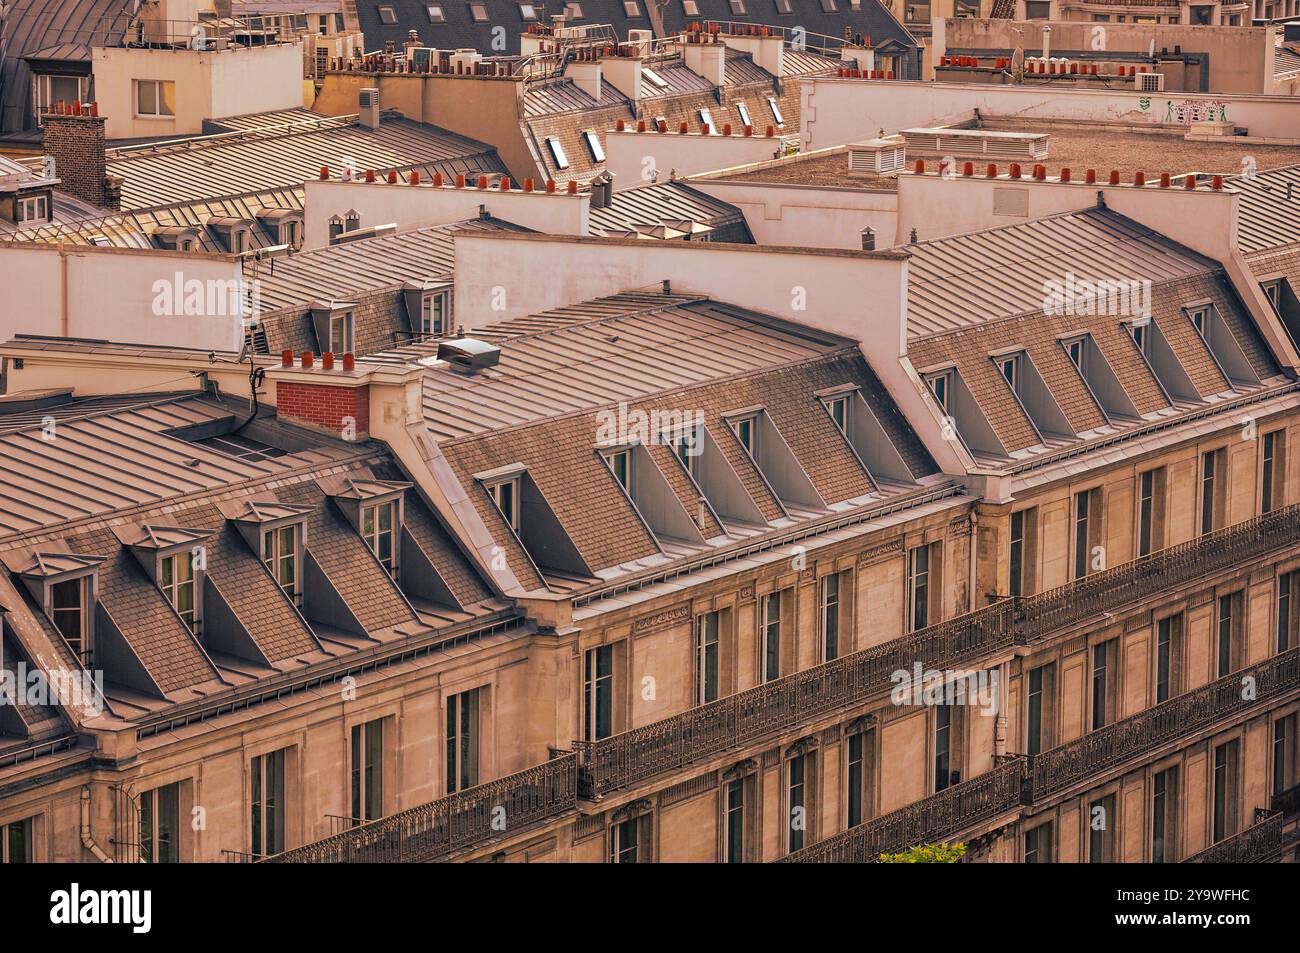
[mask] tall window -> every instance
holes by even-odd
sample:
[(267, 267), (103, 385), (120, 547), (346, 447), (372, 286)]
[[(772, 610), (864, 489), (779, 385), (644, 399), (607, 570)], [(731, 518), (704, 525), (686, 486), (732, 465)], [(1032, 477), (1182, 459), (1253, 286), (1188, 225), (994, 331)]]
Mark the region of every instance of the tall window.
[(34, 821), (31, 817), (0, 825), (0, 863), (33, 863), (33, 833)]
[(396, 572), (396, 554), (395, 537), (397, 521), (397, 500), (389, 500), (384, 502), (362, 507), (361, 512), (362, 535), (378, 560), (391, 575)]
[(871, 807), (871, 789), (874, 771), (872, 763), (874, 734), (869, 729), (851, 734), (847, 739), (847, 758), (846, 827), (852, 828), (864, 822)]
[(1139, 476), (1138, 505), (1138, 533), (1137, 548), (1138, 556), (1145, 556), (1160, 548), (1162, 544), (1163, 500), (1165, 477), (1164, 467), (1142, 472)]
[(475, 786), (479, 783), (480, 689), (473, 689), (447, 698), (446, 734), (447, 792), (451, 793)]
[(1263, 435), (1262, 441), (1261, 478), (1261, 513), (1269, 513), (1283, 503), (1282, 483), (1285, 472), (1284, 439), (1284, 431), (1276, 430)]
[(1091, 724), (1093, 731), (1103, 727), (1113, 718), (1112, 705), (1115, 697), (1117, 641), (1113, 639), (1108, 641), (1094, 645), (1092, 649), (1092, 713)]
[(610, 863), (638, 863), (648, 861), (650, 814), (619, 820), (610, 827)]
[(612, 734), (613, 669), (613, 645), (602, 645), (585, 652), (584, 673), (584, 694), (585, 702), (584, 739), (590, 742), (608, 737)]
[(179, 861), (179, 782), (143, 792), (138, 801), (140, 860), (147, 863), (174, 863)]
[(926, 627), (933, 622), (931, 609), (935, 601), (935, 584), (937, 580), (931, 570), (939, 568), (935, 563), (937, 556), (936, 544), (917, 546), (909, 550), (908, 559), (908, 614), (909, 631), (917, 631)]
[(1054, 690), (1055, 663), (1050, 663), (1030, 670), (1028, 677), (1027, 696), (1027, 711), (1026, 748), (1028, 754), (1035, 755), (1051, 746), (1052, 736), (1052, 694)]
[(302, 597), (299, 564), (299, 554), (301, 534), (301, 525), (295, 523), (264, 531), (263, 536), (263, 561), (279, 585), (299, 605)]
[(1048, 822), (1026, 831), (1024, 838), (1024, 863), (1052, 863), (1053, 851), (1053, 822)]
[(1092, 571), (1094, 542), (1099, 537), (1100, 514), (1100, 488), (1075, 494), (1074, 517), (1074, 578), (1082, 578)]
[(53, 583), (50, 587), (50, 616), (55, 626), (62, 634), (83, 665), (90, 667), (93, 658), (89, 603), (90, 576)]
[(945, 789), (955, 782), (955, 755), (957, 711), (956, 706), (944, 704), (935, 706), (934, 789), (936, 793)]
[(791, 852), (801, 849), (805, 845), (809, 812), (809, 793), (808, 789), (811, 755), (803, 754), (790, 758), (787, 762), (787, 848)]
[(136, 115), (142, 117), (174, 117), (176, 105), (175, 86), (174, 81), (149, 80), (136, 80)]
[(1016, 354), (995, 360), (996, 366), (1013, 393), (1019, 394), (1020, 372), (1020, 355)]
[(1159, 620), (1156, 625), (1155, 694), (1155, 703), (1160, 704), (1178, 693), (1177, 674), (1178, 651), (1181, 632), (1181, 617), (1171, 616)]
[(1172, 863), (1175, 859), (1176, 829), (1177, 767), (1172, 767), (1154, 775), (1152, 791), (1152, 863)]
[(950, 401), (952, 372), (949, 371), (932, 375), (926, 379), (928, 384), (935, 399), (944, 414), (948, 414)]
[(251, 786), (251, 852), (255, 855), (266, 856), (282, 852), (285, 848), (285, 782), (286, 748), (253, 757), (250, 764)]
[(1010, 516), (1009, 535), (1009, 595), (1018, 597), (1030, 594), (1032, 586), (1033, 535), (1036, 529), (1036, 509), (1015, 511)]
[(1300, 607), (1297, 603), (1297, 584), (1300, 580), (1300, 570), (1282, 574), (1278, 578), (1278, 606), (1276, 636), (1276, 649), (1278, 653), (1286, 652), (1297, 644), (1296, 634), (1300, 626)]
[(715, 701), (719, 696), (720, 614), (717, 610), (697, 617), (696, 624), (696, 664), (697, 704), (705, 704)]
[(520, 482), (519, 477), (490, 485), (488, 490), (502, 515), (511, 528), (517, 533), (520, 529), (520, 518), (519, 495)]
[(744, 863), (746, 844), (746, 782), (744, 778), (739, 778), (726, 783), (724, 790), (724, 858), (727, 863)]
[(1273, 739), (1272, 788), (1271, 793), (1275, 798), (1287, 791), (1296, 783), (1297, 763), (1297, 715), (1293, 713), (1274, 722)]
[(1239, 744), (1235, 739), (1216, 747), (1214, 751), (1213, 784), (1214, 797), (1212, 827), (1214, 844), (1236, 832), (1238, 808), (1237, 800)]
[(364, 724), (354, 725), (351, 730), (351, 817), (354, 823), (376, 819), (382, 816), (382, 781), (383, 721), (377, 719)]
[(1221, 448), (1203, 453), (1201, 459), (1200, 533), (1205, 534), (1219, 528), (1222, 524), (1227, 477), (1226, 470), (1226, 448)]
[(760, 627), (760, 649), (763, 681), (771, 681), (780, 677), (780, 656), (782, 597), (781, 592), (770, 592), (761, 598)]
[(1216, 678), (1221, 678), (1231, 673), (1236, 667), (1239, 640), (1238, 636), (1240, 608), (1240, 592), (1218, 597), (1217, 603), (1216, 624)]
[(1089, 838), (1088, 859), (1090, 863), (1109, 863), (1115, 861), (1115, 798), (1113, 794), (1090, 802), (1088, 822), (1089, 828)]
[(839, 656), (842, 608), (842, 590), (844, 586), (846, 573), (831, 573), (821, 579), (820, 613), (822, 652), (822, 661), (831, 661)]

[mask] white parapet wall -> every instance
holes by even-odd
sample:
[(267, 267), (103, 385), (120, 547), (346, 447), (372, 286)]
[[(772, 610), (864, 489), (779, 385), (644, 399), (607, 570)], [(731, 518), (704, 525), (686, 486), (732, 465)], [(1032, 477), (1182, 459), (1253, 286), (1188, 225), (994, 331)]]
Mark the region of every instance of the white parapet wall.
[(753, 135), (745, 136), (742, 129), (733, 126), (731, 135), (722, 135), (723, 127), (719, 127), (717, 134), (701, 134), (698, 124), (685, 134), (673, 129), (663, 133), (651, 131), (654, 123), (650, 120), (646, 132), (637, 132), (634, 126), (624, 131), (610, 130), (605, 133), (606, 169), (615, 176), (614, 187), (616, 191), (642, 186), (654, 181), (666, 181), (673, 174), (680, 177), (771, 159), (781, 154), (783, 143), (779, 137), (766, 135), (766, 128), (753, 130)]
[(353, 211), (358, 212), (361, 229), (392, 224), (400, 231), (464, 221), (478, 217), (481, 211), (523, 227), (554, 234), (585, 235), (589, 233), (590, 196), (585, 191), (570, 195), (564, 187), (547, 194), (545, 182), (534, 182), (535, 190), (527, 193), (515, 182), (507, 192), (497, 187), (477, 188), (478, 176), (470, 177), (461, 188), (451, 178), (438, 187), (427, 180), (418, 185), (382, 181), (366, 182), (363, 177), (356, 180), (308, 180), (305, 191), (305, 249), (319, 248), (329, 244), (329, 219)]
[(256, 302), (256, 286), (243, 281), (239, 259), (196, 253), (24, 243), (0, 244), (0, 286), (6, 289), (6, 305), (0, 309), (0, 341), (24, 334), (105, 339), (115, 342), (219, 350), (238, 350), (242, 339), (243, 319)]
[(803, 80), (801, 120), (804, 150), (825, 148), (898, 132), (904, 128), (941, 126), (972, 120), (977, 109), (984, 118), (1122, 123), (1139, 127), (1172, 131), (1208, 121), (1226, 121), (1248, 131), (1250, 140), (1300, 141), (1300, 97), (1236, 94), (1145, 93), (1133, 88), (1099, 91), (1064, 88), (1052, 90), (1049, 96), (1038, 86), (863, 81), (836, 77), (814, 77)]

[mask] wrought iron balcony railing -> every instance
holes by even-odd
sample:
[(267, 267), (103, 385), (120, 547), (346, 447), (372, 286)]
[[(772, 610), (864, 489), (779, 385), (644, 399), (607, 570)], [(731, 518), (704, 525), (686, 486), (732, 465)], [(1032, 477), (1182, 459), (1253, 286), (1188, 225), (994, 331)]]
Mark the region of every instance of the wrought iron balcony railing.
[(934, 625), (920, 631), (756, 687), (654, 723), (593, 742), (574, 742), (581, 759), (581, 796), (592, 798), (631, 786), (655, 776), (795, 728), (816, 717), (885, 696), (895, 686), (894, 672), (911, 670), (917, 662), (927, 669), (960, 669), (1016, 644), (1028, 645), (1061, 628), (1174, 590), (1215, 572), (1245, 564), (1279, 548), (1300, 544), (1300, 503), (1232, 526), (1032, 596), (1002, 602)]
[(896, 852), (915, 845), (941, 842), (1019, 807), (1025, 764), (1023, 757), (1016, 757), (979, 776), (959, 783), (919, 801), (787, 855), (779, 862), (800, 863), (873, 863), (884, 853)]
[(1284, 817), (1282, 813), (1269, 811), (1249, 827), (1185, 859), (1183, 863), (1255, 863), (1267, 861), (1284, 848), (1283, 825)]
[(567, 754), (541, 765), (453, 794), (445, 798), (343, 831), (322, 840), (266, 858), (267, 863), (342, 863), (428, 862), (446, 858), (457, 850), (476, 846), (558, 816), (576, 807), (577, 775), (575, 754)]
[(1231, 717), (1264, 704), (1300, 687), (1300, 647), (1215, 681), (1032, 757), (1027, 796), (1030, 803), (1036, 803), (1105, 771)]

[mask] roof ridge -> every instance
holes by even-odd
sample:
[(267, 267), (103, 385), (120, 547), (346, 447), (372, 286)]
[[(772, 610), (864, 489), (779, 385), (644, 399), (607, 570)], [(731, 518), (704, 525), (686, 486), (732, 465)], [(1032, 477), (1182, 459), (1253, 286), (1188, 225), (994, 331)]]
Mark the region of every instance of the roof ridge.
[[(203, 390), (170, 392), (160, 398), (143, 400), (138, 403), (130, 403), (101, 408), (87, 413), (54, 419), (58, 425), (80, 422), (108, 415), (130, 413), (145, 407), (155, 407), (193, 398), (205, 396)], [(32, 429), (43, 429), (43, 422), (36, 422), (27, 426), (4, 427), (4, 416), (0, 414), (0, 436), (22, 433)], [(126, 395), (90, 395), (79, 399), (74, 396), (73, 402), (99, 400)], [(53, 410), (65, 405), (55, 405), (48, 409)]]

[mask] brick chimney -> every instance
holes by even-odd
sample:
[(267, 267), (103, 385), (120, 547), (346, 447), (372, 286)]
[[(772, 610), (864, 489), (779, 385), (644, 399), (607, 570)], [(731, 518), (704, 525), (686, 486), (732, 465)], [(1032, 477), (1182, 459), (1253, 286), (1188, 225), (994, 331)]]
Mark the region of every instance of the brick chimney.
[(57, 173), (62, 181), (63, 190), (97, 207), (115, 211), (120, 208), (120, 180), (110, 181), (106, 168), (105, 118), (96, 114), (97, 108), (86, 105), (76, 114), (70, 106), (68, 114), (49, 113), (44, 118), (44, 151), (55, 160)]
[(275, 404), (278, 418), (346, 440), (365, 440), (369, 434), (370, 420), (370, 389), (366, 372), (356, 367), (352, 354), (343, 355), (337, 363), (333, 354), (316, 356), (307, 351), (296, 357), (290, 352), (284, 352), (281, 367), (273, 369), (270, 375), (276, 384)]

